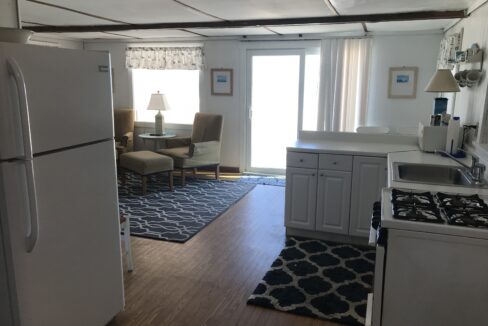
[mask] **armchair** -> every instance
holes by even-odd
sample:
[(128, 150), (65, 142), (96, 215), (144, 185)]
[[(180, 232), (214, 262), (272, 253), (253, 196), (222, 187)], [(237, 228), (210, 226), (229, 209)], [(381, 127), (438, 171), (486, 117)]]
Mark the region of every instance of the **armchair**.
[(117, 161), (121, 153), (129, 152), (133, 150), (134, 118), (135, 114), (133, 109), (114, 109), (114, 130), (117, 154)]
[(192, 134), (190, 138), (173, 138), (166, 141), (167, 148), (158, 150), (158, 153), (172, 157), (174, 162), (174, 168), (181, 170), (182, 185), (185, 185), (185, 170), (194, 169), (201, 167), (215, 167), (215, 178), (219, 180), (219, 172), (222, 130), (223, 128), (223, 119), (222, 115), (211, 114), (207, 113), (197, 113), (195, 116), (192, 130)]

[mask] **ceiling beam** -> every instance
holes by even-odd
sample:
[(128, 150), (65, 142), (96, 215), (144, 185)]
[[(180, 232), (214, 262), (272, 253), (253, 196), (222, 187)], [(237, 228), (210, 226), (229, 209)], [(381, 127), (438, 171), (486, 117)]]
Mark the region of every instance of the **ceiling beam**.
[(465, 18), (466, 14), (464, 10), (456, 11), (432, 11), (410, 12), (378, 14), (314, 17), (271, 19), (245, 20), (224, 21), (196, 22), (151, 23), (147, 24), (96, 25), (86, 25), (76, 26), (72, 25), (64, 26), (33, 26), (28, 28), (35, 32), (55, 32), (59, 33), (66, 32), (112, 32), (129, 30), (169, 29), (208, 28), (229, 28), (252, 27), (289, 25), (324, 24), (340, 24), (370, 22), (368, 23), (395, 21), (406, 21), (436, 19)]

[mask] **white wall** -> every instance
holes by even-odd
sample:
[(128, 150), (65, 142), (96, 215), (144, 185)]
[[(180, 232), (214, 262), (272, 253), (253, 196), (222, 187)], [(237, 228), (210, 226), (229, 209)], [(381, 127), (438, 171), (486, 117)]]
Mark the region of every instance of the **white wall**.
[[(245, 123), (240, 114), (240, 90), (241, 70), (239, 58), (241, 54), (240, 47), (240, 42), (232, 40), (226, 41), (208, 41), (204, 43), (205, 66), (202, 77), (203, 79), (200, 90), (201, 106), (201, 111), (211, 113), (222, 114), (224, 119), (224, 124), (222, 148), (222, 165), (226, 166), (239, 167), (241, 164), (241, 150), (245, 145), (245, 140), (241, 136)], [(219, 96), (211, 95), (210, 68), (228, 68), (233, 69), (233, 96)]]
[[(375, 36), (373, 42), (370, 76), (370, 88), (368, 98), (368, 106), (367, 125), (388, 126), (395, 129), (407, 129), (416, 130), (419, 121), (428, 122), (432, 113), (433, 101), (435, 94), (423, 92), (424, 88), (436, 70), (436, 63), (442, 34)], [(415, 99), (392, 99), (388, 98), (389, 67), (413, 66), (418, 67), (417, 94)]]
[[(375, 37), (373, 44), (371, 75), (371, 85), (369, 97), (369, 107), (374, 108), (375, 112), (371, 109), (368, 121), (371, 124), (389, 125), (397, 128), (409, 126), (415, 129), (420, 119), (427, 119), (431, 113), (434, 94), (424, 93), (423, 88), (435, 70), (435, 65), (441, 37), (440, 33), (427, 35), (409, 35), (381, 36)], [(224, 118), (224, 124), (222, 158), (222, 165), (243, 168), (245, 163), (244, 157), (246, 144), (245, 133), (247, 118), (246, 110), (245, 67), (245, 59), (247, 49), (285, 46), (289, 48), (301, 46), (296, 42), (272, 42), (267, 44), (263, 42), (241, 42), (237, 40), (210, 40), (204, 42), (205, 68), (202, 74), (202, 80), (200, 89), (201, 103), (201, 111), (222, 114)], [(114, 82), (115, 86), (114, 107), (132, 107), (132, 87), (130, 71), (125, 68), (125, 49), (128, 44), (124, 43), (109, 43), (85, 42), (85, 49), (110, 51), (114, 70)], [(417, 93), (417, 100), (392, 100), (387, 98), (388, 68), (395, 66), (419, 66), (419, 75)], [(210, 68), (230, 68), (234, 70), (233, 96), (212, 96), (210, 90)], [(180, 129), (177, 133), (188, 133), (190, 130)], [(149, 127), (137, 129), (145, 131)]]
[(17, 28), (19, 28), (19, 22), (17, 8), (17, 1), (15, 0), (3, 0), (1, 1), (0, 2), (0, 27)]
[[(486, 77), (486, 73), (483, 73), (482, 79), (479, 85), (471, 88), (462, 88), (460, 93), (456, 93), (455, 97), (454, 114), (460, 116), (463, 124), (471, 124), (482, 123), (481, 132), (478, 132), (478, 142), (483, 143), (488, 143), (488, 118), (487, 114), (488, 106), (487, 100), (488, 85), (488, 81)], [(484, 55), (485, 62), (488, 58), (486, 52), (488, 49), (488, 4), (486, 4), (471, 14), (468, 18), (464, 19), (453, 28), (447, 32), (447, 35), (460, 32), (464, 27), (462, 46), (463, 51), (476, 42), (485, 52)], [(478, 67), (479, 65), (471, 66), (469, 64), (460, 66), (460, 70), (469, 69)]]
[(85, 43), (84, 48), (88, 50), (107, 51), (111, 53), (111, 62), (113, 70), (114, 98), (113, 96), (114, 108), (133, 108), (132, 85), (132, 78), (130, 70), (125, 67), (125, 50), (127, 46), (125, 43)]
[[(416, 129), (419, 119), (427, 119), (431, 112), (434, 95), (422, 92), (423, 88), (434, 71), (441, 35), (430, 34), (417, 36), (405, 35), (375, 37), (373, 45), (370, 94), (369, 99), (369, 106), (378, 112), (370, 111), (369, 123), (383, 125), (387, 124), (398, 129), (407, 126)], [(222, 165), (245, 168), (245, 133), (247, 118), (245, 78), (246, 69), (245, 64), (246, 50), (257, 48), (275, 48), (279, 47), (292, 48), (310, 46), (311, 41), (283, 42), (241, 42), (237, 40), (210, 40), (204, 42), (205, 63), (200, 90), (201, 111), (222, 114), (224, 118), (224, 127), (222, 151)], [(85, 42), (85, 49), (109, 51), (112, 57), (115, 89), (114, 98), (114, 107), (132, 107), (132, 78), (129, 70), (125, 68), (125, 48), (129, 45), (125, 43), (111, 43)], [(419, 77), (417, 93), (417, 100), (391, 100), (387, 98), (388, 68), (395, 66), (410, 66), (419, 66)], [(210, 88), (210, 72), (211, 68), (230, 68), (234, 70), (233, 96), (219, 96), (211, 95)], [(146, 132), (150, 127), (146, 125), (136, 129), (136, 132)], [(178, 134), (188, 134), (189, 130), (173, 130)]]

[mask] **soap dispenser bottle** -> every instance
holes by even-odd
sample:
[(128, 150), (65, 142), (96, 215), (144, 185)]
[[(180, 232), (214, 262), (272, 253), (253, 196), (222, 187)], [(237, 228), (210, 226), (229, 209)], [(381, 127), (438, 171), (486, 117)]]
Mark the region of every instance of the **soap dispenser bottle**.
[(449, 121), (447, 130), (446, 147), (446, 152), (454, 156), (457, 154), (459, 145), (460, 125), (460, 118), (458, 117), (452, 117)]

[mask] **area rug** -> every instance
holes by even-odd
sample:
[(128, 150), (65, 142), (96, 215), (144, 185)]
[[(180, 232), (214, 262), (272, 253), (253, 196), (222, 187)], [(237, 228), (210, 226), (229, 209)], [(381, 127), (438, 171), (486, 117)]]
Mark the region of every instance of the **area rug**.
[(286, 240), (286, 245), (280, 254), (248, 300), (248, 303), (291, 313), (324, 319), (348, 325), (364, 325), (367, 305), (367, 294), (371, 291), (373, 279), (375, 252), (373, 248), (353, 245), (291, 237)]
[(278, 186), (285, 187), (286, 183), (286, 180), (284, 175), (275, 175), (253, 174), (248, 173), (250, 174), (245, 173), (237, 180), (242, 183), (246, 183), (264, 185)]
[(178, 242), (186, 242), (229, 208), (255, 187), (255, 185), (228, 181), (209, 180), (196, 178), (186, 178), (187, 185), (183, 187), (179, 178), (175, 178), (174, 192), (169, 192), (167, 180), (152, 175), (148, 181), (148, 191), (144, 197), (141, 193), (141, 183), (140, 178), (128, 173), (126, 184), (122, 185), (119, 180), (119, 205), (121, 214), (130, 217), (131, 235), (147, 238)]

